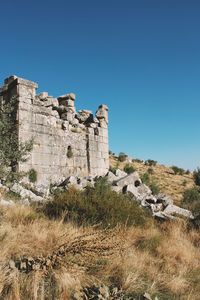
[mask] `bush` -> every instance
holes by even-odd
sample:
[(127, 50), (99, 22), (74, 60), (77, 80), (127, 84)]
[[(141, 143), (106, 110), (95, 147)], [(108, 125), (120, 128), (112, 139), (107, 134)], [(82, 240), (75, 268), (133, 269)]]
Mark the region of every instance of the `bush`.
[(150, 166), (156, 166), (157, 162), (157, 161), (150, 159), (149, 159), (145, 161), (145, 165)]
[(22, 162), (26, 161), (28, 157), (28, 153), (32, 150), (33, 144), (33, 140), (30, 140), (24, 143), (19, 143), (17, 131), (18, 129), (16, 119), (17, 109), (16, 105), (17, 101), (17, 97), (13, 97), (9, 103), (0, 103), (0, 179), (7, 181), (11, 181), (18, 180), (23, 174), (17, 173), (17, 168), (18, 162)]
[(193, 174), (194, 181), (197, 186), (200, 186), (200, 168), (196, 168), (198, 169), (194, 171)]
[(196, 215), (196, 214), (200, 214), (200, 191), (197, 187), (189, 189), (184, 192), (182, 202), (182, 206), (190, 210)]
[(127, 157), (127, 155), (125, 153), (121, 152), (120, 151), (118, 158), (119, 161), (122, 162), (126, 161)]
[(127, 163), (124, 167), (124, 171), (128, 174), (130, 174), (134, 172), (135, 172), (135, 168), (132, 166), (128, 164)]
[(35, 183), (37, 180), (37, 173), (35, 169), (31, 169), (28, 174), (29, 181), (33, 183)]
[(147, 185), (151, 184), (150, 183), (150, 177), (149, 173), (145, 172), (147, 173), (144, 173), (141, 177), (142, 182)]
[(132, 162), (143, 163), (143, 160), (139, 159), (135, 158), (137, 159), (132, 159)]
[(158, 184), (154, 181), (153, 181), (149, 184), (149, 188), (151, 189), (153, 195), (155, 195), (159, 194), (160, 190), (160, 188)]
[(142, 182), (148, 186), (149, 186), (149, 187), (151, 190), (153, 194), (153, 195), (157, 195), (160, 191), (160, 187), (159, 186), (155, 181), (156, 180), (153, 180), (148, 172), (144, 173), (141, 177)]
[(172, 166), (171, 168), (174, 172), (176, 175), (183, 175), (185, 172), (186, 171), (182, 168), (180, 168), (176, 166)]
[(118, 224), (135, 225), (142, 225), (146, 222), (147, 212), (140, 208), (138, 204), (127, 195), (119, 194), (111, 190), (111, 187), (103, 177), (95, 183), (95, 188), (88, 187), (83, 191), (78, 191), (74, 189), (71, 189), (65, 192), (55, 195), (53, 200), (48, 202), (44, 205), (42, 210), (47, 217), (52, 218), (59, 218), (63, 217), (65, 221), (72, 221), (79, 225), (98, 224), (105, 228), (109, 226), (112, 227)]

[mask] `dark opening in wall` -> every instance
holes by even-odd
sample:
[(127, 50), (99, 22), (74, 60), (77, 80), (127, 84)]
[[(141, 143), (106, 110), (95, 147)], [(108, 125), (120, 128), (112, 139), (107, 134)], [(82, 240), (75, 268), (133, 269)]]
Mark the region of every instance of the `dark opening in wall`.
[(98, 128), (94, 128), (94, 133), (95, 135), (99, 135), (99, 129)]
[(140, 181), (138, 180), (136, 180), (134, 184), (136, 188), (137, 187), (140, 186)]
[(73, 157), (73, 153), (72, 148), (71, 146), (68, 146), (67, 151), (67, 156), (68, 158), (72, 158)]

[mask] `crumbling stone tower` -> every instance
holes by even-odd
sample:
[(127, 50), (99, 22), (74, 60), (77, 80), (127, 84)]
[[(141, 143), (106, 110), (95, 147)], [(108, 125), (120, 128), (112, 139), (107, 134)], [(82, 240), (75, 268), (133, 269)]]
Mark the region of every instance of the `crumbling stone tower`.
[(106, 105), (100, 105), (95, 116), (89, 110), (81, 110), (76, 113), (75, 104), (75, 94), (71, 93), (56, 98), (49, 96), (47, 92), (36, 94), (37, 84), (33, 82), (14, 76), (12, 76), (4, 80), (4, 84), (0, 91), (0, 98), (1, 102), (10, 101), (11, 97), (15, 97), (17, 106), (17, 114), (16, 121), (18, 124), (18, 137), (19, 141), (24, 142), (33, 138), (34, 143), (33, 149), (27, 162), (19, 163), (18, 167), (20, 171), (27, 172), (33, 168), (37, 173), (37, 184), (45, 185), (58, 182), (70, 175), (84, 176), (93, 175), (103, 175), (108, 171), (109, 165), (108, 132), (108, 109)]

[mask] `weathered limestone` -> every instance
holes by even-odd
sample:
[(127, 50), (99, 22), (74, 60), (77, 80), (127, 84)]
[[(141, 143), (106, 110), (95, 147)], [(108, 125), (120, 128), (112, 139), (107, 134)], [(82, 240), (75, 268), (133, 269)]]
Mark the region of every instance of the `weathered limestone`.
[(173, 215), (177, 216), (176, 215), (185, 217), (189, 218), (193, 218), (193, 216), (191, 212), (189, 210), (181, 208), (175, 205), (171, 204), (169, 204), (165, 209), (163, 212), (165, 215)]
[(115, 174), (110, 171), (106, 174), (107, 181), (111, 184), (111, 189), (116, 192), (128, 193), (134, 201), (137, 201), (142, 207), (146, 207), (150, 209), (154, 217), (161, 219), (173, 219), (177, 216), (180, 217), (184, 217), (190, 219), (194, 219), (194, 217), (190, 211), (179, 207), (173, 204), (173, 200), (169, 197), (164, 194), (153, 195), (151, 189), (142, 182), (137, 172), (134, 172), (128, 175), (124, 172), (120, 170), (116, 170)]
[(115, 185), (122, 187), (127, 186), (130, 184), (134, 184), (136, 188), (137, 187), (140, 186), (141, 182), (141, 180), (138, 173), (136, 172), (133, 173), (128, 175), (126, 173), (126, 176), (119, 179), (114, 182), (114, 186)]
[(49, 96), (47, 92), (36, 94), (37, 84), (33, 82), (14, 76), (5, 79), (4, 85), (0, 90), (0, 101), (3, 103), (10, 101), (13, 96), (17, 106), (17, 112), (18, 134), (19, 142), (24, 142), (33, 138), (34, 144), (33, 149), (27, 162), (19, 163), (19, 170), (27, 172), (32, 169), (36, 170), (37, 174), (37, 185), (48, 185), (52, 183), (60, 182), (61, 178), (66, 178), (71, 175), (80, 176), (97, 176), (105, 175), (109, 169), (108, 138), (108, 109), (106, 105), (101, 105), (94, 116), (91, 111), (83, 110), (76, 113), (75, 103), (76, 95), (71, 93), (55, 98)]

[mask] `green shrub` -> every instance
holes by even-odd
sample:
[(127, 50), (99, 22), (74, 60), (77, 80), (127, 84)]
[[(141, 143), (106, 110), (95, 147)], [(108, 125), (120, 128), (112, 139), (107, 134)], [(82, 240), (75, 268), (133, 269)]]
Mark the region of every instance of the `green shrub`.
[(33, 144), (33, 140), (31, 139), (24, 143), (19, 143), (17, 134), (18, 126), (16, 121), (17, 115), (17, 97), (12, 97), (8, 103), (0, 103), (0, 178), (8, 182), (12, 182), (20, 179), (24, 174), (18, 172), (17, 169), (18, 162), (22, 162), (26, 161), (28, 157), (28, 153), (32, 150)]
[(155, 195), (159, 194), (160, 190), (160, 188), (158, 184), (154, 181), (152, 181), (151, 183), (150, 181), (149, 187), (151, 190), (153, 195)]
[(141, 177), (142, 182), (147, 185), (151, 184), (150, 183), (150, 177), (149, 173), (145, 172)]
[(185, 174), (188, 175), (191, 173), (189, 169), (185, 171)]
[(141, 177), (142, 182), (148, 186), (149, 186), (149, 187), (151, 190), (153, 194), (153, 195), (157, 195), (160, 191), (160, 187), (159, 186), (153, 178), (151, 178), (150, 174), (147, 172), (145, 172)]
[(31, 169), (28, 173), (28, 177), (30, 182), (35, 183), (37, 180), (37, 171), (35, 169)]
[(134, 201), (127, 195), (119, 194), (111, 190), (111, 187), (103, 177), (95, 183), (95, 188), (88, 187), (83, 191), (79, 191), (72, 189), (55, 195), (53, 200), (48, 202), (44, 205), (42, 210), (47, 217), (52, 218), (59, 218), (63, 217), (65, 221), (71, 221), (79, 225), (98, 224), (105, 228), (109, 226), (112, 227), (118, 224), (126, 224), (127, 226), (134, 225), (142, 225), (146, 223), (148, 213), (144, 210)]
[(200, 211), (199, 214), (195, 216), (194, 220), (192, 220), (192, 222), (193, 226), (197, 229), (200, 229)]
[(10, 189), (7, 193), (6, 191), (5, 198), (10, 200), (17, 201), (21, 199), (20, 195), (16, 193), (11, 191)]
[(119, 161), (122, 162), (126, 161), (127, 157), (127, 155), (125, 153), (121, 152), (120, 151), (118, 158)]
[(195, 215), (199, 213), (200, 213), (200, 191), (197, 187), (189, 189), (184, 192), (182, 202), (182, 206), (192, 211)]
[(124, 167), (124, 171), (128, 174), (130, 174), (134, 172), (135, 172), (135, 168), (132, 166), (128, 164), (127, 163)]
[(145, 161), (145, 165), (150, 166), (156, 166), (157, 162), (157, 161), (150, 159), (149, 159)]
[(176, 166), (172, 166), (171, 168), (174, 172), (176, 175), (183, 175), (185, 172), (186, 171), (182, 168), (180, 168)]
[(194, 171), (193, 174), (194, 181), (197, 186), (200, 186), (200, 168), (196, 168), (198, 169)]
[(143, 163), (143, 160), (139, 159), (135, 158), (137, 159), (132, 159), (132, 162)]

